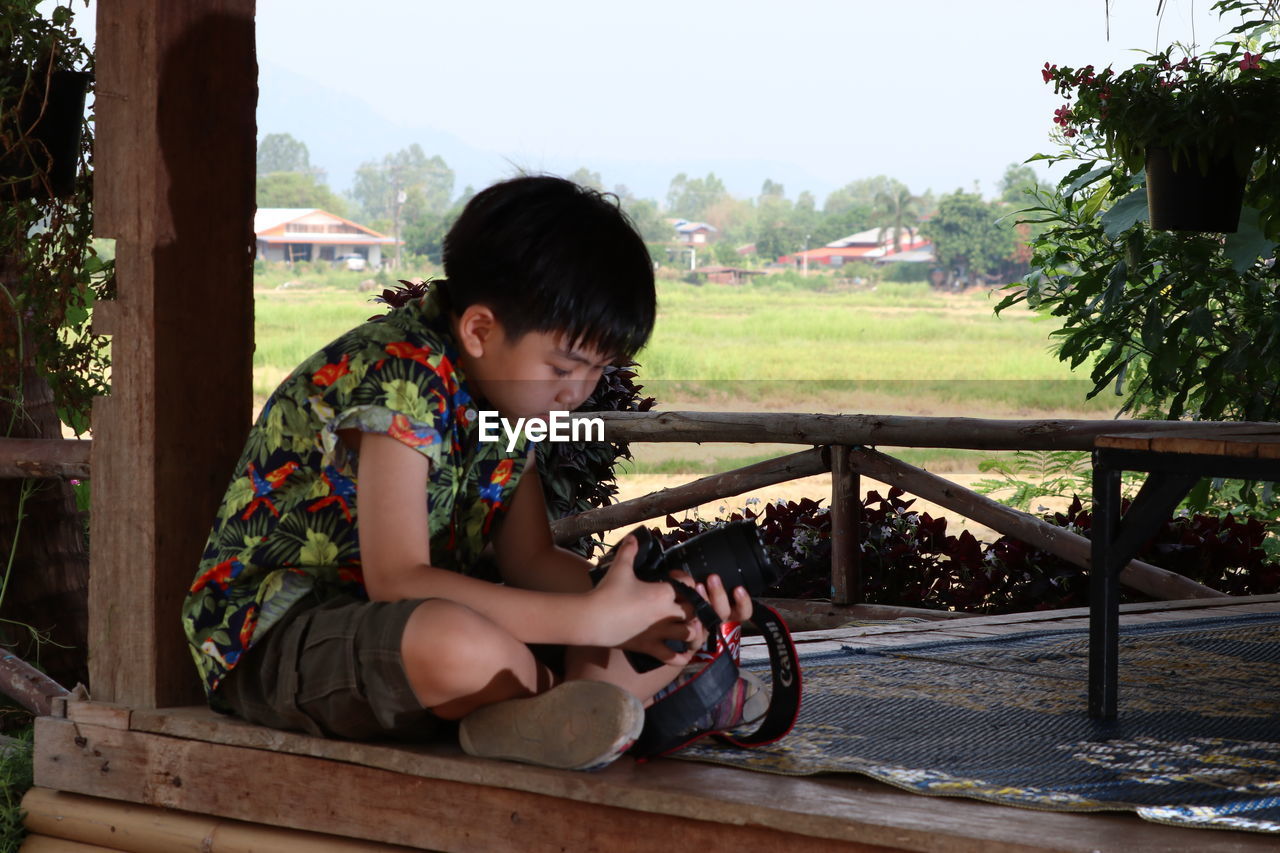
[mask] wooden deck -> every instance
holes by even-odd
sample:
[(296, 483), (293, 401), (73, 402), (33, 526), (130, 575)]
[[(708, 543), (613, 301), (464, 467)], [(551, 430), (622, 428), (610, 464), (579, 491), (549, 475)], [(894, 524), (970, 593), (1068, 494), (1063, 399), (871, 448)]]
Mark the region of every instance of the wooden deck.
[[(1132, 815), (1041, 812), (960, 799), (921, 796), (853, 776), (785, 777), (669, 759), (640, 765), (625, 760), (599, 773), (564, 772), (470, 758), (451, 745), (416, 747), (334, 741), (260, 728), (198, 708), (132, 709), (89, 702), (68, 702), (59, 716), (38, 721), (36, 785), (28, 806), (32, 831), (120, 850), (227, 850), (248, 848), (213, 845), (214, 823), (227, 839), (248, 824), (329, 834), (271, 849), (385, 849), (381, 844), (445, 850), (704, 850), (873, 851), (1205, 851), (1275, 850), (1275, 839), (1249, 833), (1182, 829), (1148, 823)], [(882, 647), (953, 638), (968, 639), (1057, 627), (1087, 627), (1087, 610), (1079, 609), (923, 623), (895, 623), (797, 634), (801, 651), (820, 651), (825, 644)], [(1125, 605), (1121, 625), (1231, 613), (1279, 612), (1280, 596)], [(174, 820), (204, 840), (176, 846)], [(107, 804), (54, 791), (156, 807), (149, 809)], [(66, 849), (38, 837), (27, 850)], [(744, 656), (762, 655), (764, 649), (747, 641)], [(134, 809), (129, 821), (101, 817)]]

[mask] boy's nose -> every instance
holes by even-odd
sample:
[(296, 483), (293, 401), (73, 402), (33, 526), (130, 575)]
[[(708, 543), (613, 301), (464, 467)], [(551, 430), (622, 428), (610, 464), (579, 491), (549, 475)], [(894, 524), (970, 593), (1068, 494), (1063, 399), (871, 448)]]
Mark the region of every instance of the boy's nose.
[(576, 409), (590, 394), (594, 387), (594, 382), (590, 380), (579, 380), (566, 383), (559, 388), (555, 398), (557, 403), (567, 410)]

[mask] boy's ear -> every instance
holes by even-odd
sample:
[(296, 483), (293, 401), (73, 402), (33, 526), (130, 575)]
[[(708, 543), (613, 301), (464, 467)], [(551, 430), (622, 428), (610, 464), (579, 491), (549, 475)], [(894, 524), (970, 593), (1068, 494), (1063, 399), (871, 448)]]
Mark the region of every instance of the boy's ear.
[(500, 324), (490, 308), (484, 305), (473, 304), (465, 309), (459, 318), (457, 324), (458, 342), (463, 351), (473, 358), (482, 357), (496, 332), (500, 332)]

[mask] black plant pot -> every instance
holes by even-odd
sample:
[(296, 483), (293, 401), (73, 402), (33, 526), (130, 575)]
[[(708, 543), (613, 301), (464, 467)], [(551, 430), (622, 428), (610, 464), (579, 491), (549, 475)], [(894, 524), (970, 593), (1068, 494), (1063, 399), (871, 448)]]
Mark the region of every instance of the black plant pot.
[(1233, 233), (1237, 230), (1247, 175), (1238, 169), (1235, 158), (1229, 154), (1209, 161), (1207, 173), (1201, 171), (1198, 157), (1193, 154), (1179, 159), (1175, 167), (1170, 150), (1151, 146), (1146, 153), (1146, 183), (1151, 228), (1161, 230)]
[[(0, 199), (14, 200), (38, 198), (63, 197), (73, 194), (78, 169), (85, 100), (90, 74), (86, 72), (54, 71), (49, 77), (47, 100), (43, 89), (29, 90), (24, 93), (15, 115), (17, 122), (15, 129), (27, 142), (0, 154)], [(12, 106), (0, 103), (0, 109), (7, 113)]]

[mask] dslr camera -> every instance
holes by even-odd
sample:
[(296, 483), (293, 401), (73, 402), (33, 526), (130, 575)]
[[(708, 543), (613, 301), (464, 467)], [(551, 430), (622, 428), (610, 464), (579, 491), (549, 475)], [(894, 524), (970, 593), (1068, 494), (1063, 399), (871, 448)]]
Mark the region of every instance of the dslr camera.
[[(636, 538), (638, 546), (634, 561), (634, 572), (639, 579), (649, 582), (669, 582), (692, 607), (713, 638), (719, 630), (720, 620), (711, 605), (692, 588), (669, 577), (671, 571), (682, 571), (691, 576), (696, 583), (704, 583), (713, 574), (720, 577), (727, 592), (742, 585), (754, 599), (775, 582), (781, 574), (767, 556), (755, 525), (751, 521), (741, 520), (707, 531), (665, 550), (645, 526), (637, 527), (629, 534)], [(627, 651), (627, 657), (638, 672), (648, 671), (662, 665), (656, 658)], [(611, 566), (616, 552), (615, 547), (597, 564), (600, 577)], [(677, 652), (687, 651), (685, 643), (667, 642)]]

